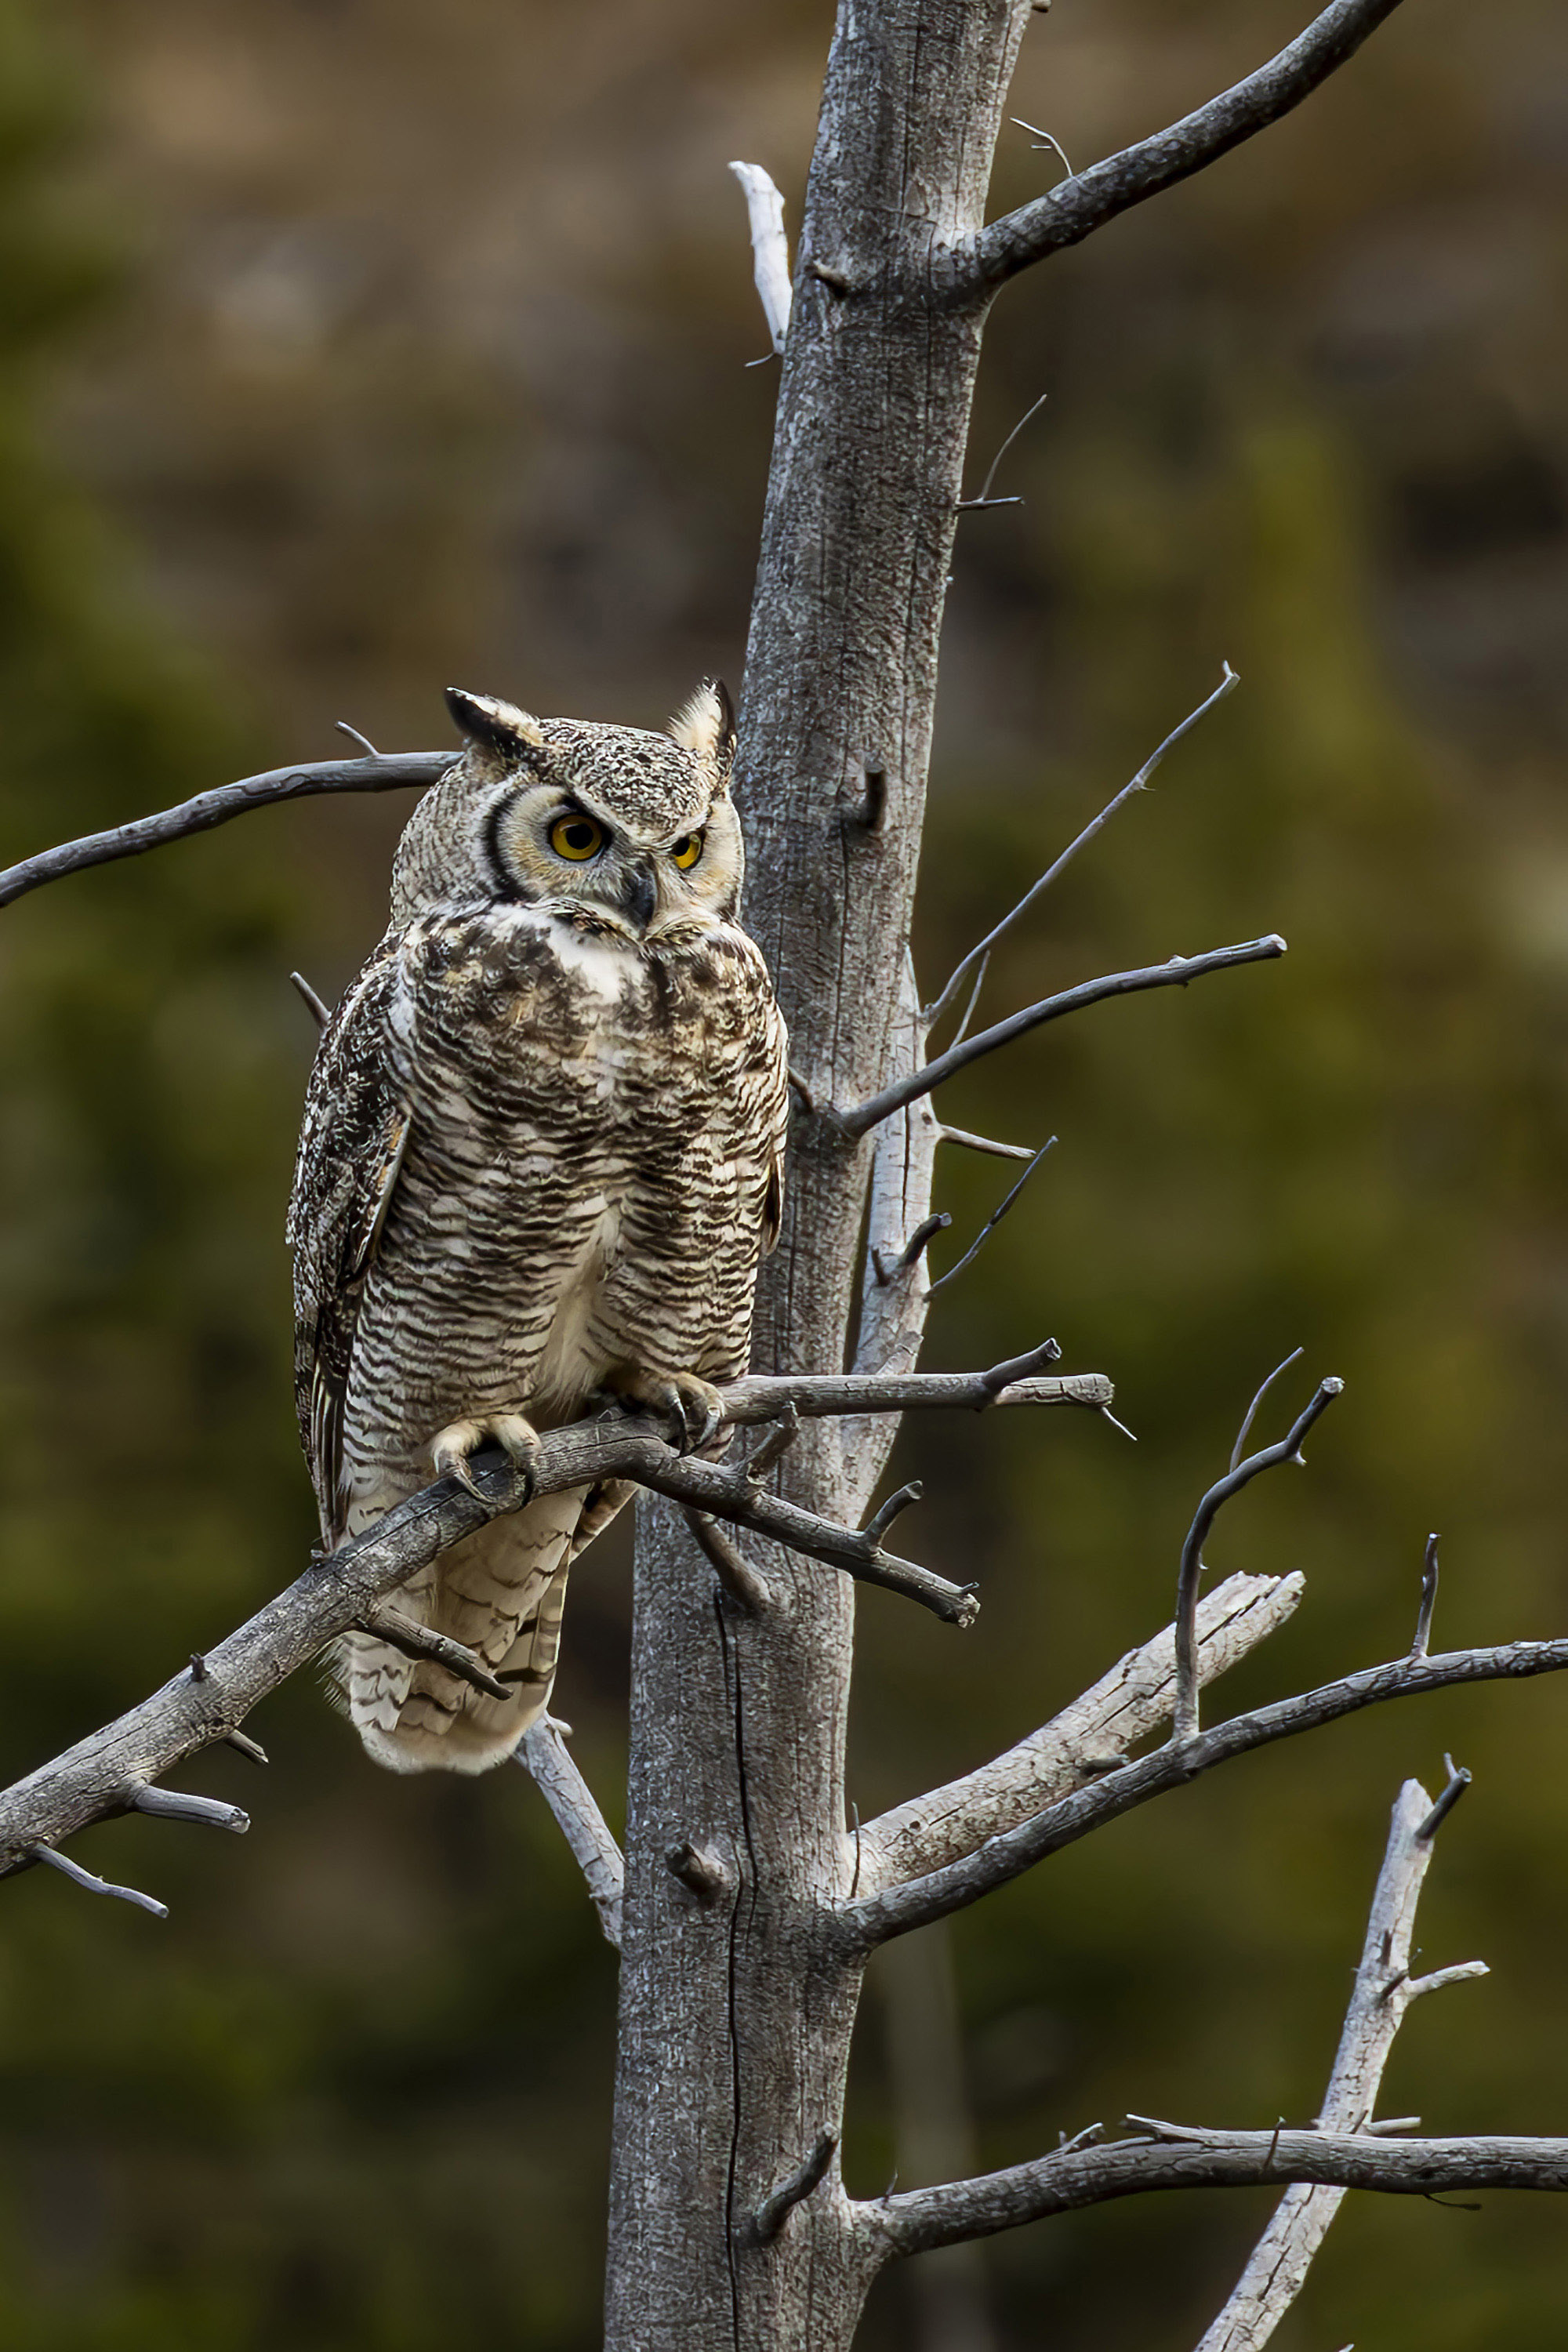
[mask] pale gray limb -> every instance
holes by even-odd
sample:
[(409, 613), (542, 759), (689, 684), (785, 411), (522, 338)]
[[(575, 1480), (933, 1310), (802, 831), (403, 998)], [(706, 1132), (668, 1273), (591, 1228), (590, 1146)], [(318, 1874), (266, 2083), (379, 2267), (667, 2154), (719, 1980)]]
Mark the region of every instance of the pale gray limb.
[(242, 1731), (236, 1729), (223, 1735), (223, 1742), (247, 1757), (248, 1760), (259, 1766), (268, 1766), (269, 1759), (262, 1745)]
[(334, 722), (335, 729), (359, 745), (363, 754), (371, 758), (380, 757), (377, 748), (362, 731), (348, 721), (339, 719)]
[(47, 1864), (65, 1875), (81, 1890), (128, 1902), (162, 1919), (169, 1916), (167, 1906), (158, 1900), (132, 1888), (110, 1882), (94, 1874), (47, 1844), (37, 1843), (25, 1850), (27, 1860)]
[(865, 1949), (967, 1906), (1107, 1822), (1244, 1753), (1321, 1727), (1367, 1706), (1473, 1682), (1520, 1679), (1568, 1669), (1568, 1639), (1513, 1643), (1381, 1664), (1222, 1723), (1181, 1744), (1173, 1741), (1105, 1775), (1077, 1793), (1052, 1802), (1018, 1826), (987, 1839), (977, 1850), (914, 1880), (841, 1906), (837, 1916), (841, 1940), (850, 1950)]
[(985, 962), (998, 942), (1023, 918), (1079, 853), (1093, 840), (1133, 795), (1144, 790), (1164, 756), (1201, 722), (1202, 719), (1240, 682), (1227, 661), (1222, 663), (1222, 680), (1219, 686), (1173, 729), (1131, 781), (1124, 785), (1036, 881), (1005, 918), (957, 965), (936, 1000), (922, 1014), (928, 1031), (933, 1027), (971, 971)]
[(826, 2176), (838, 2147), (838, 2135), (826, 2131), (821, 2135), (805, 2158), (762, 2200), (752, 2220), (751, 2231), (755, 2242), (765, 2242), (775, 2237), (791, 2211), (813, 2193)]
[(959, 306), (984, 302), (1005, 279), (1052, 252), (1076, 244), (1121, 213), (1203, 169), (1292, 110), (1350, 58), (1392, 12), (1398, 0), (1333, 0), (1301, 35), (1258, 70), (1166, 130), (1100, 163), (960, 242), (952, 251), (947, 298)]
[(1183, 986), (1209, 973), (1283, 956), (1287, 943), (1277, 934), (1263, 939), (1187, 957), (1175, 956), (1164, 964), (1102, 976), (1027, 1007), (957, 1045), (858, 1105), (826, 1112), (845, 1136), (856, 1138), (987, 1054), (1048, 1022), (1113, 997), (1173, 985)]
[(1008, 1144), (943, 1124), (940, 1129), (940, 1139), (991, 1156), (1022, 1161), (1033, 1159), (1032, 1147)]
[(290, 971), (289, 980), (321, 1029), (325, 1029), (331, 1019), (331, 1013), (324, 1002), (299, 971)]
[(562, 1736), (562, 1726), (547, 1716), (537, 1720), (523, 1736), (515, 1759), (531, 1776), (542, 1795), (584, 1875), (606, 1941), (619, 1950), (624, 1885), (624, 1866), (621, 1852)]
[(376, 792), (432, 784), (454, 764), (458, 753), (430, 751), (303, 764), (262, 772), (209, 791), (171, 809), (48, 849), (0, 872), (0, 907), (14, 901), (37, 887), (81, 869), (139, 855), (174, 840), (226, 824), (258, 807), (279, 802), (338, 792)]
[[(0, 1793), (0, 1876), (22, 1865), (32, 1844), (57, 1843), (89, 1823), (124, 1811), (127, 1787), (165, 1773), (189, 1755), (229, 1737), (259, 1701), (441, 1553), (520, 1500), (510, 1465), (485, 1465), (482, 1456), (472, 1490), (452, 1478), (439, 1479), (306, 1572), (237, 1631), (205, 1654), (199, 1679), (187, 1666), (145, 1700)], [(775, 1420), (789, 1408), (805, 1414), (897, 1412), (912, 1406), (1099, 1404), (1110, 1390), (1100, 1374), (1017, 1380), (992, 1391), (993, 1374), (751, 1379), (724, 1391), (727, 1418), (740, 1425)], [(731, 1517), (725, 1504), (712, 1501), (714, 1465), (683, 1462), (667, 1443), (660, 1423), (616, 1412), (542, 1436), (534, 1492), (548, 1493), (624, 1475), (680, 1490), (680, 1498)], [(831, 1526), (749, 1490), (751, 1512), (732, 1514), (790, 1540)], [(877, 1573), (864, 1537), (842, 1528), (831, 1535), (863, 1573)], [(955, 1606), (973, 1610), (972, 1599), (949, 1587)]]
[(775, 355), (783, 353), (791, 313), (792, 293), (787, 239), (784, 224), (784, 198), (763, 167), (742, 162), (731, 162), (729, 167), (739, 182), (746, 199), (753, 260), (754, 279)]
[(1203, 1569), (1202, 1548), (1222, 1507), (1261, 1473), (1286, 1463), (1302, 1461), (1300, 1447), (1309, 1430), (1343, 1388), (1343, 1381), (1331, 1376), (1321, 1382), (1313, 1398), (1283, 1439), (1233, 1467), (1202, 1498), (1184, 1546), (1178, 1579), (1176, 1608), (1177, 1689), (1172, 1737), (1177, 1742), (1192, 1738), (1198, 1727), (1198, 1686), (1195, 1623), (1197, 1599)]
[[(1317, 2128), (1332, 2134), (1373, 2132), (1373, 2112), (1396, 2033), (1410, 2003), (1433, 1986), (1409, 1977), (1416, 1904), (1435, 1847), (1423, 1830), (1434, 1802), (1416, 1780), (1404, 1784), (1394, 1806), (1386, 1850), (1376, 1883), (1363, 1947)], [(1297, 2295), (1346, 2191), (1342, 2186), (1300, 2184), (1288, 2189), (1226, 2305), (1202, 2338), (1196, 2352), (1260, 2352)], [(1450, 1980), (1486, 1973), (1484, 1963), (1473, 1962), (1443, 1975)], [(1420, 2118), (1394, 2118), (1380, 2128), (1414, 2126)]]
[[(1174, 1633), (1171, 1627), (1124, 1656), (1100, 1681), (1025, 1740), (966, 1775), (907, 1801), (862, 1826), (858, 1837), (859, 1891), (867, 1896), (942, 1868), (1079, 1790), (1091, 1775), (1126, 1764), (1126, 1750), (1163, 1727), (1171, 1715), (1174, 1693)], [(1232, 1576), (1202, 1600), (1198, 1619), (1199, 1672), (1205, 1684), (1216, 1678), (1275, 1632), (1295, 1612), (1304, 1587), (1300, 1573), (1280, 1580), (1242, 1573)]]
[(502, 1701), (514, 1696), (513, 1690), (490, 1672), (472, 1648), (409, 1618), (383, 1603), (363, 1612), (356, 1629), (371, 1634), (411, 1659), (433, 1661), (481, 1694)]
[(1493, 2188), (1560, 2193), (1568, 2188), (1568, 2139), (1500, 2137), (1394, 2140), (1369, 2134), (1337, 2134), (1307, 2130), (1222, 2132), (1150, 2125), (1165, 2137), (1122, 2140), (1050, 2156), (980, 2178), (854, 2204), (856, 2230), (873, 2262), (915, 2253), (1131, 2195), (1163, 2189), (1263, 2187), (1298, 2182), (1425, 2197), (1449, 2191)]

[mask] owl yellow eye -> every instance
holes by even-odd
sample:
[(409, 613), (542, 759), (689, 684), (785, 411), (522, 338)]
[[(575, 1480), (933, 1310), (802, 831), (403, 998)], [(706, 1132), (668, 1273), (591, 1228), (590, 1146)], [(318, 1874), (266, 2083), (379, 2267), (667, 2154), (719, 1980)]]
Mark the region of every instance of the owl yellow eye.
[(604, 828), (595, 820), (582, 814), (574, 814), (560, 817), (552, 827), (549, 837), (552, 848), (560, 856), (573, 862), (584, 862), (596, 856), (605, 845), (606, 835)]
[(682, 836), (673, 844), (670, 854), (679, 869), (687, 870), (693, 866), (700, 856), (705, 835), (700, 831)]

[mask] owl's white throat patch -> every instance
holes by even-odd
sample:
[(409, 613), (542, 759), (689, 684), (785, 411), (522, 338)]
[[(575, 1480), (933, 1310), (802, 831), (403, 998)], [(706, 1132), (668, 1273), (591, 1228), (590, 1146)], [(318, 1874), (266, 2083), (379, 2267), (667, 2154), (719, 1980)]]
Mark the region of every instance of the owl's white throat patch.
[(617, 1002), (638, 965), (638, 951), (636, 942), (605, 932), (587, 933), (572, 919), (557, 915), (551, 917), (551, 945), (563, 966), (578, 975), (608, 1003)]

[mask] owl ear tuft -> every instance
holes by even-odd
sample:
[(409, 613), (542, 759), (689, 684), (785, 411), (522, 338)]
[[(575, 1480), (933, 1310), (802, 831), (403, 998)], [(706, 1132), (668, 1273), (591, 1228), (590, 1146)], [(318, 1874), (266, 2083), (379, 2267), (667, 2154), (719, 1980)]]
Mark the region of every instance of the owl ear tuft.
[(729, 695), (721, 680), (705, 679), (678, 713), (669, 720), (667, 731), (677, 744), (701, 758), (711, 759), (725, 772), (732, 761), (736, 742), (735, 718)]
[(504, 700), (448, 687), (446, 690), (446, 701), (454, 720), (461, 733), (512, 756), (543, 747), (544, 737), (536, 719)]

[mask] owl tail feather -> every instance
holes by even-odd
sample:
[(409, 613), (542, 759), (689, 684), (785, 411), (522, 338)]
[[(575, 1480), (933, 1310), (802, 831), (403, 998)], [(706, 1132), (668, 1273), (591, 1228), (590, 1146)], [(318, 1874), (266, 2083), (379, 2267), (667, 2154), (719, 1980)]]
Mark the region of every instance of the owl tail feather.
[(466, 1644), (499, 1679), (515, 1686), (515, 1695), (500, 1701), (477, 1691), (432, 1661), (416, 1661), (370, 1634), (350, 1633), (339, 1644), (331, 1669), (368, 1755), (384, 1768), (405, 1774), (436, 1769), (475, 1775), (503, 1762), (547, 1706), (555, 1674), (568, 1568), (585, 1499), (581, 1489), (549, 1496), (481, 1529), (447, 1552), (389, 1598), (395, 1610)]

